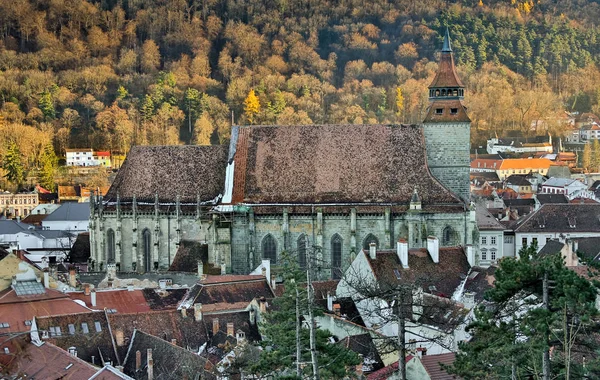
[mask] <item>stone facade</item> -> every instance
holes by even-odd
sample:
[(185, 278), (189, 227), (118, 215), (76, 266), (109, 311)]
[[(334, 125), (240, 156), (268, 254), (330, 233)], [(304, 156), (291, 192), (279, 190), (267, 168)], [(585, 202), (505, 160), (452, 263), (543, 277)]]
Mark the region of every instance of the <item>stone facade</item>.
[(469, 175), (470, 173), (470, 155), (469, 151), (470, 143), (470, 122), (457, 122), (453, 123), (435, 122), (425, 122), (423, 126), (427, 147), (427, 156), (429, 169), (436, 178), (448, 188), (465, 200), (470, 200), (470, 195)]

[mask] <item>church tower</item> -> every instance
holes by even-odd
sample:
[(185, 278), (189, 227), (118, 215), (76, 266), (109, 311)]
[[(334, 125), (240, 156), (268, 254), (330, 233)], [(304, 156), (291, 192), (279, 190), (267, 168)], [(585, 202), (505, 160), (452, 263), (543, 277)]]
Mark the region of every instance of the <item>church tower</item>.
[(448, 29), (446, 29), (438, 71), (433, 81), (429, 87), (429, 98), (430, 104), (423, 122), (423, 127), (427, 152), (428, 165), (433, 175), (444, 185), (467, 202), (470, 198), (470, 181), (469, 177), (470, 165), (470, 121), (462, 101), (464, 97), (464, 87), (456, 72)]

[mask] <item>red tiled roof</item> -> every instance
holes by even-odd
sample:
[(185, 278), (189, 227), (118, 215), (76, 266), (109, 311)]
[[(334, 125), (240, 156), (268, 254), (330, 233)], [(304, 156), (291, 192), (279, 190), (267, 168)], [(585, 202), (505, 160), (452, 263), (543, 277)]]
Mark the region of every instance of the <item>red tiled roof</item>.
[[(398, 371), (398, 360), (396, 362), (370, 374), (367, 376), (367, 380), (383, 380), (387, 379), (394, 373)], [(408, 355), (405, 359), (406, 363), (410, 362), (414, 357), (412, 355)]]
[(8, 372), (14, 374), (19, 374), (20, 378), (28, 378), (35, 379), (39, 378), (50, 379), (74, 380), (87, 379), (97, 373), (98, 369), (83, 360), (73, 356), (66, 351), (48, 342), (44, 342), (40, 347), (22, 340), (24, 350), (18, 355), (9, 356), (14, 359), (7, 364)]
[(110, 157), (110, 152), (106, 151), (99, 151), (95, 152), (95, 155), (98, 156), (106, 157)]
[(445, 353), (447, 354), (429, 355), (425, 355), (421, 357), (421, 362), (423, 366), (429, 375), (431, 379), (442, 380), (446, 380), (457, 379), (457, 377), (449, 374), (441, 368), (440, 363), (444, 364), (449, 365), (453, 363), (455, 359), (455, 353)]
[(42, 296), (21, 297), (17, 297), (12, 289), (3, 293), (3, 295), (0, 300), (0, 322), (9, 323), (9, 329), (3, 329), (3, 332), (24, 332), (30, 330), (30, 326), (25, 325), (25, 320), (31, 320), (35, 317), (52, 316), (66, 314), (87, 313), (89, 310), (70, 299), (65, 295), (56, 291), (47, 289), (47, 294)]
[(234, 282), (249, 281), (264, 280), (266, 281), (265, 277), (261, 275), (209, 275), (203, 280), (199, 282), (206, 285), (213, 284), (222, 284)]
[(89, 308), (97, 310), (110, 309), (115, 309), (119, 313), (143, 313), (152, 310), (148, 304), (142, 290), (137, 289), (132, 291), (124, 290), (116, 290), (96, 291), (96, 305), (95, 307), (91, 305), (91, 296), (87, 296), (82, 292), (67, 293), (74, 300), (79, 300), (85, 303)]

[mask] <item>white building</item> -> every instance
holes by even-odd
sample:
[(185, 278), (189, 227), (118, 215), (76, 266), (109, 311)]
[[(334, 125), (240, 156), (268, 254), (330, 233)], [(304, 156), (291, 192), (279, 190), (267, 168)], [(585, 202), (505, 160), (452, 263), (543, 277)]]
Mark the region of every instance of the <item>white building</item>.
[(83, 148), (79, 149), (66, 149), (66, 166), (96, 166), (97, 164), (96, 160), (94, 160), (94, 154), (92, 148)]
[(519, 250), (526, 245), (536, 244), (539, 251), (548, 242), (552, 240), (557, 240), (564, 243), (567, 239), (573, 240), (579, 238), (600, 237), (600, 224), (598, 218), (600, 214), (600, 204), (581, 204), (544, 204), (536, 211), (531, 213), (522, 221), (518, 225), (515, 229), (515, 251), (518, 257)]
[(493, 138), (487, 141), (487, 145), (486, 149), (488, 154), (509, 153), (527, 153), (546, 152), (551, 153), (553, 150), (551, 135), (546, 136), (540, 136), (527, 139), (521, 137)]
[(479, 260), (478, 265), (484, 267), (488, 267), (502, 258), (506, 256), (504, 250), (504, 231), (505, 227), (485, 208), (483, 204), (479, 204), (476, 210), (477, 214), (476, 215), (479, 234)]
[(63, 204), (42, 221), (42, 228), (45, 230), (57, 230), (75, 232), (84, 232), (89, 231), (90, 208), (89, 203), (82, 203), (68, 202)]
[(545, 194), (564, 194), (570, 200), (579, 197), (590, 198), (594, 198), (593, 192), (587, 190), (587, 186), (581, 182), (577, 180), (564, 178), (560, 178), (552, 177), (542, 184), (540, 193)]

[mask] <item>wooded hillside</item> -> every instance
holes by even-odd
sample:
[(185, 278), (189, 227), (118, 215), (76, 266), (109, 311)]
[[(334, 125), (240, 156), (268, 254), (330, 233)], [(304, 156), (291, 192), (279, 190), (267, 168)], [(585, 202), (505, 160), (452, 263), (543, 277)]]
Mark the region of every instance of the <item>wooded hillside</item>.
[(420, 122), (427, 104), (427, 88), (437, 67), (436, 57), (445, 27), (449, 27), (459, 72), (467, 87), (466, 101), (473, 123), (473, 140), (480, 142), (495, 132), (510, 128), (528, 131), (533, 120), (546, 120), (539, 128), (560, 129), (554, 121), (564, 110), (597, 111), (600, 106), (600, 73), (596, 67), (600, 60), (600, 32), (595, 24), (600, 15), (600, 8), (596, 2), (563, 0), (442, 1), (334, 0), (122, 0), (0, 0), (0, 103), (3, 122), (0, 145), (16, 140), (28, 166), (36, 166), (43, 148), (51, 141), (59, 155), (66, 147), (89, 147), (125, 152), (131, 144), (219, 143), (229, 139), (232, 110), (237, 124), (358, 123)]

